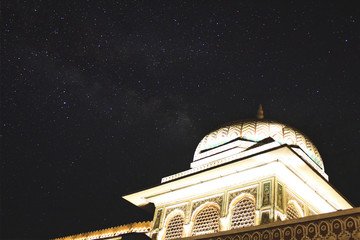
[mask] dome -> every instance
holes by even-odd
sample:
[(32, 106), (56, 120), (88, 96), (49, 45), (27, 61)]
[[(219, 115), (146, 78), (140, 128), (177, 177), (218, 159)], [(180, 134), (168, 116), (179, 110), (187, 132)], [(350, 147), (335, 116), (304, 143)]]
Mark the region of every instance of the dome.
[(228, 124), (210, 133), (203, 138), (198, 145), (195, 152), (193, 162), (197, 161), (199, 159), (199, 155), (204, 152), (218, 147), (237, 139), (254, 142), (258, 142), (270, 137), (279, 143), (293, 146), (297, 146), (302, 149), (321, 170), (324, 171), (324, 166), (320, 155), (317, 149), (310, 139), (298, 130), (288, 125), (271, 120), (257, 119), (252, 119), (248, 120), (245, 120), (230, 124)]

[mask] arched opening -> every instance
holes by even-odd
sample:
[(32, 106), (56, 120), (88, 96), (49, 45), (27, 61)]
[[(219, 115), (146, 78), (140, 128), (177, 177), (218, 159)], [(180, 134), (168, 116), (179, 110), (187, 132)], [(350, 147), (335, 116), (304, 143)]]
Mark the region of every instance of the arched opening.
[(166, 230), (164, 239), (167, 240), (171, 239), (175, 239), (183, 237), (184, 231), (184, 215), (182, 212), (176, 211), (175, 213), (171, 214), (168, 218), (166, 226)]
[(207, 204), (200, 209), (195, 216), (193, 221), (194, 223), (192, 230), (192, 236), (200, 235), (205, 234), (219, 232), (220, 228), (220, 212), (219, 207), (215, 204)]
[(255, 224), (255, 202), (254, 198), (250, 197), (240, 197), (237, 201), (236, 200), (232, 206), (231, 211), (230, 229), (243, 228), (243, 227), (254, 226)]
[(287, 220), (301, 218), (299, 217), (303, 217), (303, 214), (301, 209), (297, 202), (293, 200), (290, 200), (288, 203), (286, 211), (286, 218)]

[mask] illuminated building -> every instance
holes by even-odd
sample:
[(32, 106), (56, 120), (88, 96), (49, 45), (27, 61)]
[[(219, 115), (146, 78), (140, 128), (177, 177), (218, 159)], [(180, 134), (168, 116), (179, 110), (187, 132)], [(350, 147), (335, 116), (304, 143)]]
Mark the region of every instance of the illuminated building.
[(137, 206), (141, 206), (153, 203), (156, 207), (153, 220), (144, 231), (154, 240), (163, 240), (180, 238), (209, 239), (303, 239), (360, 239), (360, 208), (353, 208), (351, 204), (328, 183), (328, 177), (325, 172), (323, 160), (315, 146), (303, 133), (285, 124), (263, 119), (261, 106), (256, 119), (244, 120), (225, 125), (205, 136), (197, 146), (190, 169), (164, 178), (158, 186), (124, 196), (125, 199)]

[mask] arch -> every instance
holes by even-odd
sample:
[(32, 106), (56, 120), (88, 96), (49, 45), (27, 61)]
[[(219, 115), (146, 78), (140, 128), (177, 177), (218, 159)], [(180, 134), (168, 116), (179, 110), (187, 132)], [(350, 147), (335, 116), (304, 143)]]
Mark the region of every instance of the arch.
[(297, 202), (298, 201), (293, 200), (289, 200), (287, 205), (286, 212), (286, 218), (287, 220), (301, 218), (299, 217), (304, 217), (304, 216), (303, 212), (301, 208)]
[(181, 238), (184, 234), (184, 229), (185, 215), (183, 211), (178, 209), (174, 209), (166, 218), (165, 223), (165, 229), (164, 238), (165, 240)]
[(220, 208), (218, 204), (211, 202), (207, 202), (207, 203), (200, 205), (194, 212), (192, 218), (193, 225), (191, 233), (192, 236), (194, 236), (211, 233), (219, 232), (220, 230)]
[(255, 219), (256, 201), (254, 196), (250, 194), (245, 194), (243, 193), (233, 200), (230, 205), (229, 212), (230, 216), (230, 220), (228, 229), (233, 229), (246, 227), (255, 225)]

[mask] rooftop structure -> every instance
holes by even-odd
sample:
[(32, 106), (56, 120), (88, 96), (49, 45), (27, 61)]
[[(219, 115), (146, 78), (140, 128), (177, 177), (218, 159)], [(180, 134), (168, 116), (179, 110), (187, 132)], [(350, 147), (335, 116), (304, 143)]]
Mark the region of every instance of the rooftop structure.
[[(123, 198), (139, 207), (149, 204), (155, 204), (154, 218), (145, 234), (155, 240), (163, 240), (183, 238), (198, 239), (211, 239), (215, 237), (221, 239), (230, 236), (240, 239), (255, 239), (255, 235), (264, 239), (287, 239), (286, 235), (294, 237), (297, 232), (301, 230), (304, 237), (325, 239), (336, 234), (334, 222), (339, 222), (342, 235), (347, 231), (346, 236), (359, 237), (359, 222), (360, 208), (353, 209), (352, 205), (328, 182), (328, 177), (325, 172), (324, 163), (316, 147), (307, 136), (289, 125), (274, 121), (265, 119), (261, 105), (256, 119), (243, 120), (224, 125), (206, 135), (200, 142), (195, 151), (193, 159), (188, 170), (163, 178), (158, 186), (124, 196)], [(326, 227), (329, 234), (321, 235)], [(347, 224), (354, 224), (354, 230)], [(310, 233), (314, 229), (314, 234)]]

